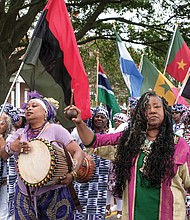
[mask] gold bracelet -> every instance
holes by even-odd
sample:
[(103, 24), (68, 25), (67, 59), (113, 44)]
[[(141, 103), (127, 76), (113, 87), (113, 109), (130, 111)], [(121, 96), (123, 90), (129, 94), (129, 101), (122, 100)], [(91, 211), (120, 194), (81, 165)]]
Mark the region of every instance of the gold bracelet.
[(75, 159), (73, 159), (73, 169), (75, 169), (77, 164), (78, 164), (78, 161)]
[(76, 180), (78, 176), (75, 170), (73, 170), (69, 173), (72, 175), (74, 181), (76, 181)]

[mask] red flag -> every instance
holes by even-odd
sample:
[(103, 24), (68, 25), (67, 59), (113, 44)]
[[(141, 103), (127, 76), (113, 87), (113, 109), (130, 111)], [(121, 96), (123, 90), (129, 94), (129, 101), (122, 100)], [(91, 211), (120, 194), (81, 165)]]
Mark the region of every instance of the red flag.
[(91, 117), (90, 104), (90, 96), (88, 78), (85, 72), (84, 68), (72, 26), (64, 0), (49, 0), (43, 11), (34, 31), (31, 42), (27, 50), (24, 60), (24, 67), (21, 72), (22, 76), (31, 89), (39, 91), (42, 95), (58, 99), (60, 106), (58, 110), (58, 118), (65, 127), (70, 127), (70, 122), (64, 118), (64, 107), (70, 104), (71, 90), (74, 89), (74, 104), (81, 109), (82, 117), (83, 120), (87, 119)]
[(172, 77), (181, 82), (184, 80), (188, 70), (190, 66), (190, 50), (186, 43), (185, 42), (178, 29), (178, 27), (177, 27), (172, 38), (172, 43), (169, 50), (171, 50), (170, 55), (169, 53), (169, 58), (166, 70), (166, 72), (170, 74)]
[(82, 113), (82, 119), (86, 119), (90, 118), (91, 114), (90, 109), (90, 96), (88, 80), (87, 75), (86, 75), (82, 61), (75, 37), (74, 32), (67, 10), (64, 0), (49, 0), (44, 10), (48, 10), (46, 18), (49, 24), (49, 28), (55, 37), (59, 41), (59, 45), (64, 54), (64, 58), (63, 62), (68, 72), (72, 79), (71, 82), (71, 86), (74, 90), (74, 99), (75, 105), (81, 109)]

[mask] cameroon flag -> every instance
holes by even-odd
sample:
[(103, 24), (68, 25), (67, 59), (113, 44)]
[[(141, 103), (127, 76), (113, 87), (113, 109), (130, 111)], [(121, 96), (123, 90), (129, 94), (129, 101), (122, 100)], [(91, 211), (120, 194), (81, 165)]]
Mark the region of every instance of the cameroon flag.
[(177, 26), (176, 30), (173, 35), (169, 49), (167, 57), (168, 57), (169, 54), (168, 64), (167, 62), (166, 72), (170, 74), (172, 77), (181, 82), (184, 80), (190, 66), (190, 50), (180, 33), (178, 28)]
[(49, 0), (43, 11), (34, 31), (32, 38), (27, 50), (23, 61), (24, 63), (23, 67), (21, 70), (21, 75), (30, 88), (32, 90), (36, 90), (44, 96), (53, 98), (59, 101), (60, 106), (57, 113), (57, 117), (63, 126), (67, 128), (73, 126), (73, 123), (64, 117), (64, 108), (70, 104), (71, 92), (72, 88), (74, 91), (74, 103), (81, 111), (83, 121), (91, 117), (90, 104), (90, 96), (88, 78), (85, 72), (84, 68), (72, 26), (64, 0)]
[(147, 92), (149, 88), (150, 88), (155, 91), (158, 95), (165, 98), (170, 106), (171, 106), (174, 104), (175, 100), (175, 96), (173, 93), (171, 88), (174, 87), (170, 81), (151, 63), (147, 58), (143, 55), (142, 61), (141, 72), (144, 78), (141, 89), (141, 95), (146, 92)]

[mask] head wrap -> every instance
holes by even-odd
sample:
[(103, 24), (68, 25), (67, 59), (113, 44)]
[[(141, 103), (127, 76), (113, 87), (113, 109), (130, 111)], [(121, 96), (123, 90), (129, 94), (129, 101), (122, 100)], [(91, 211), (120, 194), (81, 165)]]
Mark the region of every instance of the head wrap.
[(185, 111), (186, 107), (182, 104), (174, 104), (172, 107), (172, 111), (174, 112), (178, 112), (183, 113)]
[[(51, 121), (54, 120), (54, 119), (56, 115), (56, 111), (59, 107), (59, 102), (56, 100), (52, 98), (43, 98), (42, 94), (41, 96), (37, 91), (31, 91), (33, 92), (29, 92), (27, 96), (27, 100), (28, 102), (32, 99), (36, 100), (40, 105), (41, 103), (41, 105), (46, 112), (47, 114), (47, 121)], [(26, 109), (26, 107), (27, 103), (24, 103), (23, 108)]]
[(18, 120), (19, 122), (20, 116), (19, 117), (20, 109), (17, 108), (12, 106), (10, 103), (6, 103), (5, 106), (1, 105), (0, 107), (0, 111), (1, 111), (3, 107), (3, 111), (8, 115), (9, 115), (12, 120), (13, 124), (17, 122)]
[(181, 122), (185, 124), (186, 125), (190, 124), (190, 107), (185, 109), (187, 110), (184, 112), (183, 113), (181, 117)]
[(128, 122), (129, 119), (127, 115), (123, 113), (117, 113), (113, 116), (113, 120), (118, 120), (124, 122)]
[(25, 117), (25, 111), (23, 109), (19, 108), (18, 109), (18, 115), (21, 117)]
[(129, 97), (128, 99), (129, 107), (130, 109), (134, 109), (136, 106), (138, 102), (139, 98), (140, 97)]
[(48, 111), (46, 106), (44, 102), (44, 101), (41, 100), (43, 99), (33, 98), (35, 99), (31, 99), (37, 102), (42, 106), (46, 113), (48, 113)]
[(109, 119), (108, 111), (103, 107), (101, 106), (96, 107), (93, 111), (92, 117), (93, 115), (93, 117), (98, 114), (100, 114), (104, 115), (106, 119)]

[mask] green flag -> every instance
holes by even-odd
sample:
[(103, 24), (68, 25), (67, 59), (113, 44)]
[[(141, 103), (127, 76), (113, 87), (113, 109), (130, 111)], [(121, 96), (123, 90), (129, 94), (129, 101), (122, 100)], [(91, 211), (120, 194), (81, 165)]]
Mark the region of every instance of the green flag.
[(100, 64), (99, 63), (98, 72), (98, 102), (100, 102), (104, 104), (110, 108), (112, 112), (111, 120), (115, 113), (121, 112), (120, 111), (120, 108), (117, 101), (112, 89), (108, 80)]
[(141, 74), (142, 74), (144, 78), (141, 89), (141, 95), (146, 92), (151, 88), (153, 90), (160, 96), (165, 98), (168, 102), (168, 103), (171, 107), (173, 105), (175, 100), (175, 96), (173, 93), (171, 88), (174, 87), (172, 83), (153, 65), (147, 58), (143, 55), (141, 70)]

